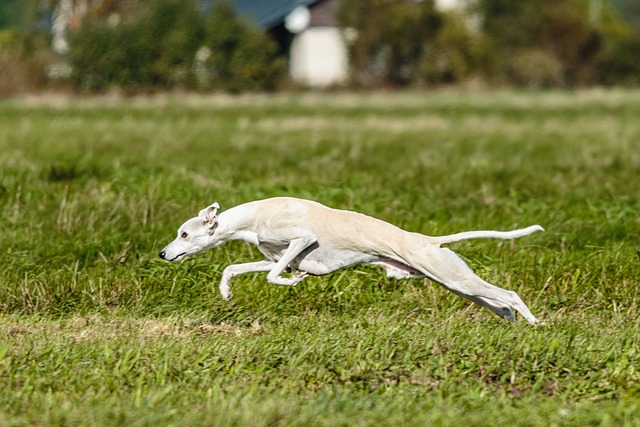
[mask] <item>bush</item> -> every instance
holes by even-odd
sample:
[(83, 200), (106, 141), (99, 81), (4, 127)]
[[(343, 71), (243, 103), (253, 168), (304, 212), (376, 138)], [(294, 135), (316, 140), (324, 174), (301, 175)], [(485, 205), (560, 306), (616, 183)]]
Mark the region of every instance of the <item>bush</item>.
[(636, 34), (627, 38), (618, 39), (615, 43), (611, 43), (607, 48), (606, 52), (597, 70), (598, 76), (602, 83), (610, 85), (640, 85), (640, 59), (638, 53), (640, 50), (640, 34)]
[(354, 30), (355, 35), (349, 46), (350, 64), (354, 83), (366, 86), (386, 84), (396, 86), (403, 86), (416, 82), (421, 67), (424, 63), (425, 48), (435, 37), (442, 24), (442, 16), (435, 9), (433, 0), (418, 2), (407, 0), (343, 0), (339, 14), (339, 21), (342, 26)]
[(466, 80), (476, 74), (484, 61), (488, 60), (484, 36), (479, 33), (473, 33), (469, 28), (469, 23), (462, 15), (455, 13), (444, 13), (442, 17), (442, 24), (434, 37), (424, 41), (420, 67), (416, 77), (418, 81), (429, 84), (456, 83)]
[(588, 3), (574, 0), (531, 0), (524, 2), (505, 0), (477, 0), (475, 12), (482, 16), (482, 31), (487, 35), (495, 55), (490, 67), (485, 70), (488, 78), (513, 84), (535, 87), (562, 86), (582, 86), (616, 80), (627, 82), (634, 81), (640, 70), (640, 60), (637, 54), (637, 41), (626, 36), (628, 27), (610, 8), (604, 7), (600, 22), (589, 22)]
[(0, 97), (10, 96), (42, 89), (47, 83), (46, 70), (53, 60), (48, 51), (48, 38), (39, 33), (20, 33), (13, 30), (0, 31)]
[(197, 8), (194, 1), (168, 0), (148, 2), (148, 7), (139, 7), (126, 21), (114, 23), (112, 19), (86, 19), (81, 28), (71, 35), (69, 60), (73, 68), (72, 80), (77, 87), (90, 91), (103, 91), (111, 87), (118, 87), (129, 91), (154, 88), (217, 89), (233, 91), (271, 89), (275, 87), (284, 74), (284, 65), (274, 58), (275, 48), (266, 35), (237, 18), (231, 7), (225, 3), (217, 4), (208, 20)]
[(199, 66), (201, 71), (200, 76), (200, 84), (204, 89), (220, 88), (234, 92), (250, 90), (272, 90), (277, 88), (285, 78), (286, 72), (286, 63), (284, 59), (277, 57), (277, 46), (269, 37), (248, 23), (238, 18), (232, 6), (226, 2), (219, 2), (214, 6), (207, 26), (208, 32), (205, 44), (206, 49)]
[[(629, 24), (611, 10), (605, 10), (602, 26), (602, 31), (604, 35), (604, 44), (595, 75), (594, 81), (610, 85), (636, 85), (640, 84), (640, 46), (640, 28), (636, 26), (632, 28)], [(624, 18), (637, 24), (640, 10), (640, 4), (634, 10), (631, 1), (626, 8), (622, 9), (622, 13), (627, 13)]]
[(603, 46), (603, 34), (593, 25), (588, 22), (588, 15), (569, 1), (548, 1), (542, 14), (543, 22), (537, 38), (539, 47), (555, 57), (561, 67), (562, 76), (565, 83), (571, 86), (581, 85), (589, 82), (592, 71), (596, 65)]
[(532, 89), (540, 89), (561, 86), (563, 81), (562, 72), (562, 66), (554, 56), (543, 50), (534, 48), (532, 49), (524, 49), (515, 53), (509, 62), (506, 72), (511, 82)]
[(115, 24), (112, 20), (102, 21), (86, 19), (80, 29), (71, 35), (69, 59), (73, 69), (72, 78), (75, 85), (87, 91), (102, 91), (114, 85), (129, 90), (152, 87), (188, 87), (192, 85), (190, 69), (196, 51), (204, 35), (204, 26), (202, 17), (193, 3), (176, 0), (161, 0), (153, 3), (151, 7), (139, 10), (129, 19)]

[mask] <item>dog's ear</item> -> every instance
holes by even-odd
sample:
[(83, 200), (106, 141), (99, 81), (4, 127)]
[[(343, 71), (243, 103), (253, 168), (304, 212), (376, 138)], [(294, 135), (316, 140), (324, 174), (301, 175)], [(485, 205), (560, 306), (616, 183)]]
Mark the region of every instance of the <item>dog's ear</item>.
[(206, 208), (202, 209), (199, 213), (198, 217), (202, 219), (206, 225), (207, 224), (211, 228), (215, 227), (217, 223), (217, 212), (220, 207), (218, 203), (216, 202)]

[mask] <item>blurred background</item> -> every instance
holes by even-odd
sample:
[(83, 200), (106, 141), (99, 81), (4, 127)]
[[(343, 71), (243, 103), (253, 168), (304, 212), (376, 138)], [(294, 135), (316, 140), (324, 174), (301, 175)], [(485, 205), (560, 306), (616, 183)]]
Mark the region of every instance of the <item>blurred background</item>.
[(252, 0), (1, 0), (0, 5), (0, 97), (55, 90), (81, 94), (117, 91), (130, 94), (172, 90), (219, 92), (272, 91), (303, 88), (339, 89), (382, 88), (417, 88), (459, 85), (470, 87), (574, 88), (593, 86), (637, 86), (640, 82), (640, 0)]

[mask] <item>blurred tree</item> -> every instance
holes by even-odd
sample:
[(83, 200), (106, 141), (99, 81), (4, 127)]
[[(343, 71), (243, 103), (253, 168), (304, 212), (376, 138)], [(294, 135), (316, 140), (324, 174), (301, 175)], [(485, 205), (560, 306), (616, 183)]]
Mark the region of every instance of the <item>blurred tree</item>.
[(23, 1), (19, 0), (3, 0), (0, 4), (0, 30), (10, 28), (16, 28), (22, 23), (23, 19), (23, 9), (24, 5)]
[(11, 29), (21, 31), (40, 31), (45, 30), (44, 13), (46, 9), (46, 4), (39, 0), (0, 0), (0, 30), (5, 29)]
[(482, 30), (487, 36), (493, 46), (494, 56), (487, 74), (509, 82), (533, 86), (561, 85), (572, 86), (594, 83), (602, 78), (602, 63), (607, 60), (607, 55), (623, 52), (615, 46), (621, 41), (627, 38), (627, 27), (612, 11), (608, 5), (603, 5), (598, 21), (590, 22), (589, 2), (577, 0), (530, 0), (523, 2), (504, 0), (476, 0), (476, 11), (482, 18)]
[(49, 36), (42, 2), (38, 0), (0, 0), (0, 96), (8, 96), (40, 89), (46, 84), (46, 71), (51, 61), (51, 56), (49, 50)]
[(419, 72), (416, 76), (419, 82), (428, 84), (459, 83), (471, 77), (476, 77), (482, 63), (487, 60), (487, 48), (486, 37), (481, 33), (472, 29), (472, 25), (467, 17), (460, 13), (451, 12), (442, 14), (442, 25), (434, 36), (424, 42)]
[[(338, 17), (348, 43), (353, 82), (362, 86), (402, 86), (461, 82), (472, 76), (481, 75), (489, 82), (538, 88), (595, 84), (640, 84), (640, 27), (631, 28), (628, 22), (640, 23), (640, 0), (617, 0), (598, 2), (597, 20), (587, 0), (469, 0), (470, 14), (437, 11), (434, 0), (343, 0)], [(171, 88), (238, 91), (249, 90), (272, 90), (280, 87), (286, 76), (286, 65), (270, 38), (250, 23), (238, 17), (229, 0), (215, 1), (209, 16), (202, 12), (202, 0), (0, 0), (0, 95), (44, 86), (58, 57), (51, 54), (48, 20), (43, 18), (46, 9), (66, 12), (62, 34), (72, 42), (67, 58), (73, 70), (71, 80), (78, 87), (93, 92), (119, 86), (128, 91)]]
[[(561, 59), (554, 54), (554, 50), (568, 49), (572, 57), (574, 52), (583, 50), (577, 45), (584, 36), (579, 20), (576, 26), (577, 35), (561, 32), (563, 22), (575, 25), (572, 12), (566, 17), (553, 18), (557, 7), (564, 7), (565, 0), (531, 0), (524, 2), (515, 2), (507, 0), (478, 0), (477, 5), (479, 14), (482, 18), (482, 29), (493, 45), (495, 54), (494, 68), (489, 70), (489, 74), (499, 79), (526, 85), (537, 86), (543, 82), (559, 83), (565, 81)], [(562, 39), (556, 47), (553, 37), (559, 31)], [(537, 69), (537, 64), (545, 64)]]
[(605, 9), (601, 29), (605, 37), (603, 53), (599, 61), (594, 81), (602, 84), (615, 85), (640, 85), (640, 3), (636, 0), (622, 0), (619, 9)]
[(618, 10), (621, 17), (627, 22), (628, 22), (634, 32), (636, 33), (640, 32), (640, 1), (636, 0), (612, 0), (613, 6)]
[[(143, 7), (152, 7), (155, 0), (45, 0), (51, 9), (58, 8), (62, 6), (71, 10), (73, 16), (72, 20), (76, 21), (79, 18), (97, 21), (104, 20), (115, 14), (125, 14), (134, 12)], [(81, 22), (74, 22), (72, 26), (78, 26)]]
[(443, 23), (443, 17), (436, 9), (433, 0), (427, 0), (418, 2), (411, 0), (343, 0), (338, 18), (342, 27), (350, 29), (354, 36), (349, 45), (349, 53), (353, 76), (356, 82), (365, 86), (384, 84), (402, 86), (415, 82), (420, 70), (427, 45), (434, 40)]
[(123, 17), (116, 19), (104, 19), (105, 14), (110, 17), (116, 12), (133, 6), (122, 2), (117, 5), (113, 3), (86, 16), (80, 28), (70, 33), (70, 46), (69, 59), (73, 68), (72, 79), (77, 86), (90, 91), (102, 90), (112, 87), (121, 87), (127, 90), (138, 90), (144, 88), (156, 88), (189, 87), (191, 83), (191, 69), (193, 58), (204, 37), (204, 21), (202, 15), (196, 8), (194, 2), (175, 0), (158, 0), (151, 2), (140, 2)]
[(115, 86), (131, 91), (155, 88), (184, 88), (206, 90), (216, 89), (233, 91), (252, 90), (269, 90), (275, 88), (285, 75), (284, 60), (275, 58), (276, 47), (267, 35), (237, 17), (231, 5), (225, 2), (216, 3), (208, 19), (195, 0), (103, 0), (94, 5), (92, 12), (88, 13), (79, 29), (71, 33), (69, 58), (73, 69), (72, 80), (78, 87), (91, 91), (101, 91)]
[(207, 24), (207, 35), (205, 41), (207, 56), (202, 58), (202, 67), (205, 73), (205, 79), (201, 79), (201, 85), (205, 88), (224, 88), (233, 92), (252, 90), (272, 90), (277, 88), (285, 78), (286, 72), (286, 61), (277, 55), (277, 45), (267, 35), (247, 21), (238, 17), (232, 5), (227, 1), (218, 1), (214, 6)]

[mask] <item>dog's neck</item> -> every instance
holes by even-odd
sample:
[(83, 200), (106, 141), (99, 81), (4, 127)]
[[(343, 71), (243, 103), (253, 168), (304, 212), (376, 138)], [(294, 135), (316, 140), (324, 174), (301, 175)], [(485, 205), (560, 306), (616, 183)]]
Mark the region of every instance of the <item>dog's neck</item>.
[(231, 240), (243, 240), (257, 245), (257, 240), (255, 228), (256, 209), (246, 204), (228, 209), (218, 215), (218, 226), (213, 235), (222, 243)]

